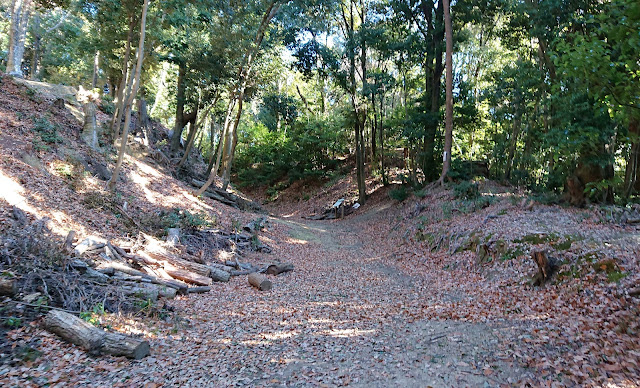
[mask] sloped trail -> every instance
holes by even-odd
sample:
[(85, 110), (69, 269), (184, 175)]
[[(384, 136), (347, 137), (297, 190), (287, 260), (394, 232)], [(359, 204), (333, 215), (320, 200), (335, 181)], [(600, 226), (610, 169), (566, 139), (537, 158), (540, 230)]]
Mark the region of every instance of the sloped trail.
[[(110, 358), (94, 360), (43, 332), (45, 351), (33, 383), (57, 381), (94, 386), (159, 386), (176, 384), (182, 386), (333, 386), (402, 387), (500, 386), (530, 378), (531, 372), (518, 368), (506, 355), (505, 349), (518, 345), (514, 340), (523, 330), (506, 322), (468, 323), (457, 321), (432, 321), (424, 319), (423, 311), (438, 302), (430, 299), (430, 280), (420, 275), (401, 272), (387, 257), (383, 239), (375, 239), (357, 232), (362, 220), (356, 217), (339, 222), (273, 220), (271, 244), (275, 246), (275, 256), (294, 263), (296, 271), (278, 276), (271, 291), (260, 292), (250, 287), (244, 277), (234, 278), (230, 284), (220, 284), (210, 293), (177, 300), (172, 304), (186, 321), (157, 322), (148, 327), (138, 327), (151, 341), (153, 355), (139, 361)], [(51, 375), (65, 369), (64, 377)]]

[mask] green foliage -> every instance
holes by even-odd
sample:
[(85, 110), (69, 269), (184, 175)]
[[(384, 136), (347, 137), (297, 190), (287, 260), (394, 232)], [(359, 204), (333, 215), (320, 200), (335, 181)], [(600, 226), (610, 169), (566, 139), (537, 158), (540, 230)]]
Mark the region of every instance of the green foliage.
[(329, 175), (338, 168), (338, 161), (333, 157), (343, 153), (345, 145), (338, 119), (309, 119), (305, 121), (298, 121), (288, 127), (287, 131), (271, 131), (263, 122), (245, 123), (241, 131), (241, 137), (235, 168), (238, 174), (238, 180), (241, 186), (254, 185), (272, 185), (286, 177), (289, 182), (309, 178), (315, 178), (319, 179)]
[(470, 181), (464, 181), (453, 185), (454, 193), (455, 197), (459, 199), (474, 200), (480, 197), (480, 194), (478, 184)]
[(43, 116), (34, 120), (34, 130), (39, 134), (39, 139), (34, 139), (34, 145), (37, 149), (44, 150), (48, 150), (47, 144), (55, 144), (63, 142), (63, 138), (59, 136), (58, 132), (58, 128), (56, 124), (51, 123), (47, 118)]
[(620, 271), (615, 271), (607, 273), (607, 280), (610, 282), (616, 282), (616, 283), (628, 276), (628, 273)]
[(106, 314), (104, 306), (102, 303), (98, 303), (93, 307), (91, 311), (86, 311), (80, 312), (79, 317), (89, 323), (95, 326), (100, 326), (100, 318)]
[(20, 318), (11, 316), (11, 317), (6, 318), (4, 325), (9, 328), (17, 328), (21, 326), (22, 326), (22, 321)]
[(390, 198), (395, 200), (399, 202), (403, 202), (405, 200), (409, 197), (410, 193), (406, 186), (404, 185), (403, 185), (395, 189), (390, 190), (388, 194)]
[(193, 229), (198, 229), (215, 226), (216, 224), (216, 220), (210, 216), (203, 212), (193, 213), (187, 210), (175, 208), (168, 212), (162, 210), (159, 215), (154, 218), (158, 223), (154, 226), (165, 230), (171, 228), (180, 228), (188, 230)]
[(110, 95), (102, 95), (101, 100), (100, 108), (105, 114), (112, 115), (115, 111), (115, 105), (113, 99)]

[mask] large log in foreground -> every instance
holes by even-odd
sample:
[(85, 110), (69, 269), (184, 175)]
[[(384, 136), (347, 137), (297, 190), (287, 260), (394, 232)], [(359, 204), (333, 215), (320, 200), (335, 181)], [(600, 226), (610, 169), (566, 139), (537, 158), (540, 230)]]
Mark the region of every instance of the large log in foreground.
[(117, 356), (124, 356), (135, 359), (140, 359), (146, 356), (150, 353), (150, 346), (147, 341), (139, 340), (122, 334), (105, 332), (98, 328), (71, 314), (62, 311), (52, 310), (45, 316), (44, 323), (45, 329), (61, 337), (65, 340), (71, 343), (81, 347), (93, 355), (106, 354)]
[(253, 286), (257, 288), (261, 291), (264, 291), (269, 290), (272, 288), (272, 284), (270, 280), (268, 280), (264, 275), (255, 272), (248, 275), (248, 282)]

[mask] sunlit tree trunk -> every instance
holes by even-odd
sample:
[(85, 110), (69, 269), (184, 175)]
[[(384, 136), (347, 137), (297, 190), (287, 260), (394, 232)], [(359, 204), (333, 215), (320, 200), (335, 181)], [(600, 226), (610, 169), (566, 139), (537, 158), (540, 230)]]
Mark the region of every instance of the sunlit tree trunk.
[(11, 12), (11, 21), (9, 35), (9, 48), (7, 62), (6, 73), (10, 75), (23, 78), (22, 64), (25, 48), (25, 42), (29, 19), (34, 3), (30, 0), (13, 0)]
[(129, 61), (131, 53), (131, 47), (135, 25), (133, 16), (130, 16), (129, 21), (129, 27), (126, 44), (121, 73), (122, 73), (122, 77), (119, 87), (118, 85), (115, 103), (115, 110), (112, 118), (111, 127), (111, 132), (115, 139), (117, 138), (120, 124), (122, 119), (125, 95), (125, 91), (127, 84), (129, 65)]
[(32, 45), (32, 56), (30, 70), (30, 74), (29, 78), (32, 80), (37, 80), (38, 74), (38, 70), (40, 58), (41, 34), (41, 17), (40, 12), (36, 11), (34, 14), (32, 22), (32, 36), (33, 40)]
[(146, 28), (146, 17), (149, 4), (149, 0), (145, 0), (143, 6), (140, 27), (140, 31), (139, 44), (137, 52), (137, 62), (135, 71), (133, 87), (125, 103), (125, 123), (117, 162), (112, 176), (107, 185), (110, 190), (114, 190), (116, 185), (123, 161), (127, 143), (128, 131), (131, 118), (131, 107), (139, 86), (140, 75), (142, 70), (142, 65), (144, 58), (144, 44)]
[[(513, 127), (509, 146), (508, 157), (506, 161), (506, 166), (505, 168), (504, 179), (508, 181), (511, 177), (512, 168), (514, 164), (515, 151), (517, 147), (517, 143), (521, 130), (521, 114), (517, 111), (513, 123)], [(516, 110), (519, 110), (519, 106), (516, 104)]]
[(157, 108), (164, 93), (166, 86), (165, 86), (167, 74), (169, 69), (169, 62), (163, 62), (156, 94), (155, 96), (154, 103), (149, 113), (150, 116), (153, 116)]
[(100, 52), (96, 51), (94, 58), (93, 67), (92, 85), (92, 89), (95, 89), (97, 87), (99, 68), (99, 64)]
[(453, 124), (453, 81), (452, 60), (453, 42), (452, 25), (451, 20), (449, 0), (443, 0), (444, 8), (444, 19), (446, 39), (446, 58), (445, 62), (446, 72), (446, 100), (445, 104), (446, 108), (445, 113), (445, 139), (443, 159), (443, 166), (440, 180), (442, 184), (450, 169), (451, 163), (452, 136)]

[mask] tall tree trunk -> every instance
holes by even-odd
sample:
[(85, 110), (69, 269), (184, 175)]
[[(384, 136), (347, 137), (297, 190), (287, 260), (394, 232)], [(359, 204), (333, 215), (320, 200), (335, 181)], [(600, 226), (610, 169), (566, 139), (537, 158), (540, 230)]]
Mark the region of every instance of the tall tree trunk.
[(453, 124), (453, 82), (452, 59), (453, 43), (452, 24), (451, 20), (449, 0), (443, 0), (444, 22), (445, 26), (446, 42), (446, 91), (445, 132), (445, 141), (443, 159), (443, 166), (440, 180), (444, 184), (444, 180), (450, 170), (451, 162), (452, 136)]
[(138, 105), (137, 109), (138, 113), (138, 126), (137, 131), (141, 131), (139, 132), (142, 133), (144, 140), (144, 144), (147, 148), (151, 143), (150, 122), (149, 117), (147, 111), (147, 103), (145, 98), (142, 95), (138, 100)]
[(133, 14), (129, 18), (129, 27), (125, 49), (125, 53), (121, 72), (122, 76), (120, 84), (117, 89), (115, 108), (111, 124), (111, 132), (115, 139), (117, 139), (120, 125), (122, 119), (125, 96), (125, 90), (127, 85), (127, 81), (129, 66), (129, 60), (131, 52), (131, 47), (135, 25)]
[(33, 6), (32, 0), (13, 0), (12, 6), (10, 30), (9, 33), (9, 48), (7, 62), (6, 73), (13, 76), (21, 78), (24, 76), (22, 69), (22, 64), (25, 48), (25, 42), (29, 19)]
[(636, 119), (632, 118), (629, 124), (629, 133), (633, 138), (625, 172), (624, 190), (623, 193), (624, 198), (628, 198), (633, 193), (634, 189), (640, 191), (640, 135), (640, 122)]
[[(506, 164), (504, 176), (504, 180), (507, 181), (511, 178), (512, 167), (514, 164), (515, 150), (516, 152), (518, 138), (520, 134), (521, 130), (521, 114), (517, 111), (514, 119), (513, 126), (507, 161), (506, 159)], [(515, 109), (519, 111), (519, 104), (516, 104)]]
[(427, 2), (423, 2), (422, 12), (428, 23), (427, 31), (423, 33), (424, 39), (432, 44), (426, 56), (425, 71), (426, 75), (425, 80), (425, 110), (431, 115), (430, 119), (425, 128), (425, 136), (423, 142), (421, 165), (426, 181), (434, 180), (437, 175), (435, 151), (436, 137), (438, 130), (440, 106), (441, 80), (444, 68), (442, 62), (443, 53), (442, 46), (444, 39), (445, 32), (443, 26), (443, 22), (444, 16), (443, 11), (444, 7), (443, 0), (439, 0), (438, 5), (435, 11), (435, 21), (432, 16), (433, 10), (433, 5), (427, 6)]
[(96, 51), (94, 58), (93, 68), (92, 85), (92, 89), (94, 89), (97, 87), (99, 68), (99, 64), (100, 52)]
[(383, 122), (384, 116), (384, 95), (382, 92), (380, 95), (380, 121), (378, 133), (379, 135), (380, 159), (381, 172), (383, 180), (383, 185), (387, 187), (388, 183), (387, 176), (385, 172), (385, 166), (384, 161), (385, 163), (384, 152), (384, 126)]
[[(217, 148), (217, 154), (211, 154), (209, 164), (214, 167), (209, 169), (209, 177), (203, 186), (193, 194), (196, 196), (201, 196), (213, 182), (218, 174), (224, 150), (225, 144), (228, 140), (227, 139), (230, 129), (230, 125), (236, 100), (235, 96), (232, 94), (229, 99), (225, 120), (220, 136)], [(214, 156), (216, 161), (214, 166), (213, 164)]]
[(246, 92), (247, 83), (252, 71), (253, 62), (258, 53), (268, 26), (278, 11), (281, 5), (278, 1), (271, 1), (264, 14), (254, 40), (253, 45), (249, 50), (245, 58), (245, 62), (239, 69), (239, 77), (237, 97), (237, 102), (238, 108), (237, 112), (230, 135), (230, 142), (228, 146), (225, 144), (226, 151), (224, 157), (223, 187), (226, 191), (227, 186), (228, 187), (232, 165), (238, 138), (237, 131), (243, 108), (243, 102)]
[[(202, 127), (204, 122), (208, 116), (211, 109), (217, 102), (217, 96), (212, 103), (207, 109), (201, 116), (200, 120), (193, 120), (191, 123), (191, 129), (188, 136), (188, 139), (184, 154), (177, 166), (178, 170), (186, 161), (195, 141), (196, 135), (200, 127)], [(196, 116), (197, 119), (197, 113)]]
[(169, 69), (169, 62), (163, 62), (159, 81), (156, 94), (155, 96), (154, 103), (149, 113), (150, 116), (153, 116), (159, 104), (161, 98), (164, 93), (166, 86), (165, 86), (167, 74)]
[(174, 128), (171, 140), (171, 151), (175, 152), (179, 149), (181, 140), (182, 132), (185, 125), (184, 118), (185, 93), (186, 85), (185, 87), (186, 65), (183, 63), (179, 63), (179, 71), (177, 84), (176, 107), (176, 111)]
[(132, 89), (125, 103), (125, 124), (122, 135), (122, 139), (118, 156), (118, 159), (112, 176), (107, 185), (110, 190), (114, 190), (117, 182), (126, 150), (128, 131), (131, 118), (131, 109), (133, 100), (138, 91), (139, 83), (144, 57), (144, 44), (146, 29), (146, 22), (147, 12), (149, 4), (149, 0), (144, 0), (141, 19), (140, 30), (139, 44), (137, 52), (137, 62), (135, 72), (135, 78)]
[(38, 76), (38, 71), (40, 56), (41, 36), (41, 17), (40, 12), (36, 11), (34, 14), (32, 22), (33, 41), (32, 44), (32, 56), (30, 70), (30, 80), (37, 80)]

